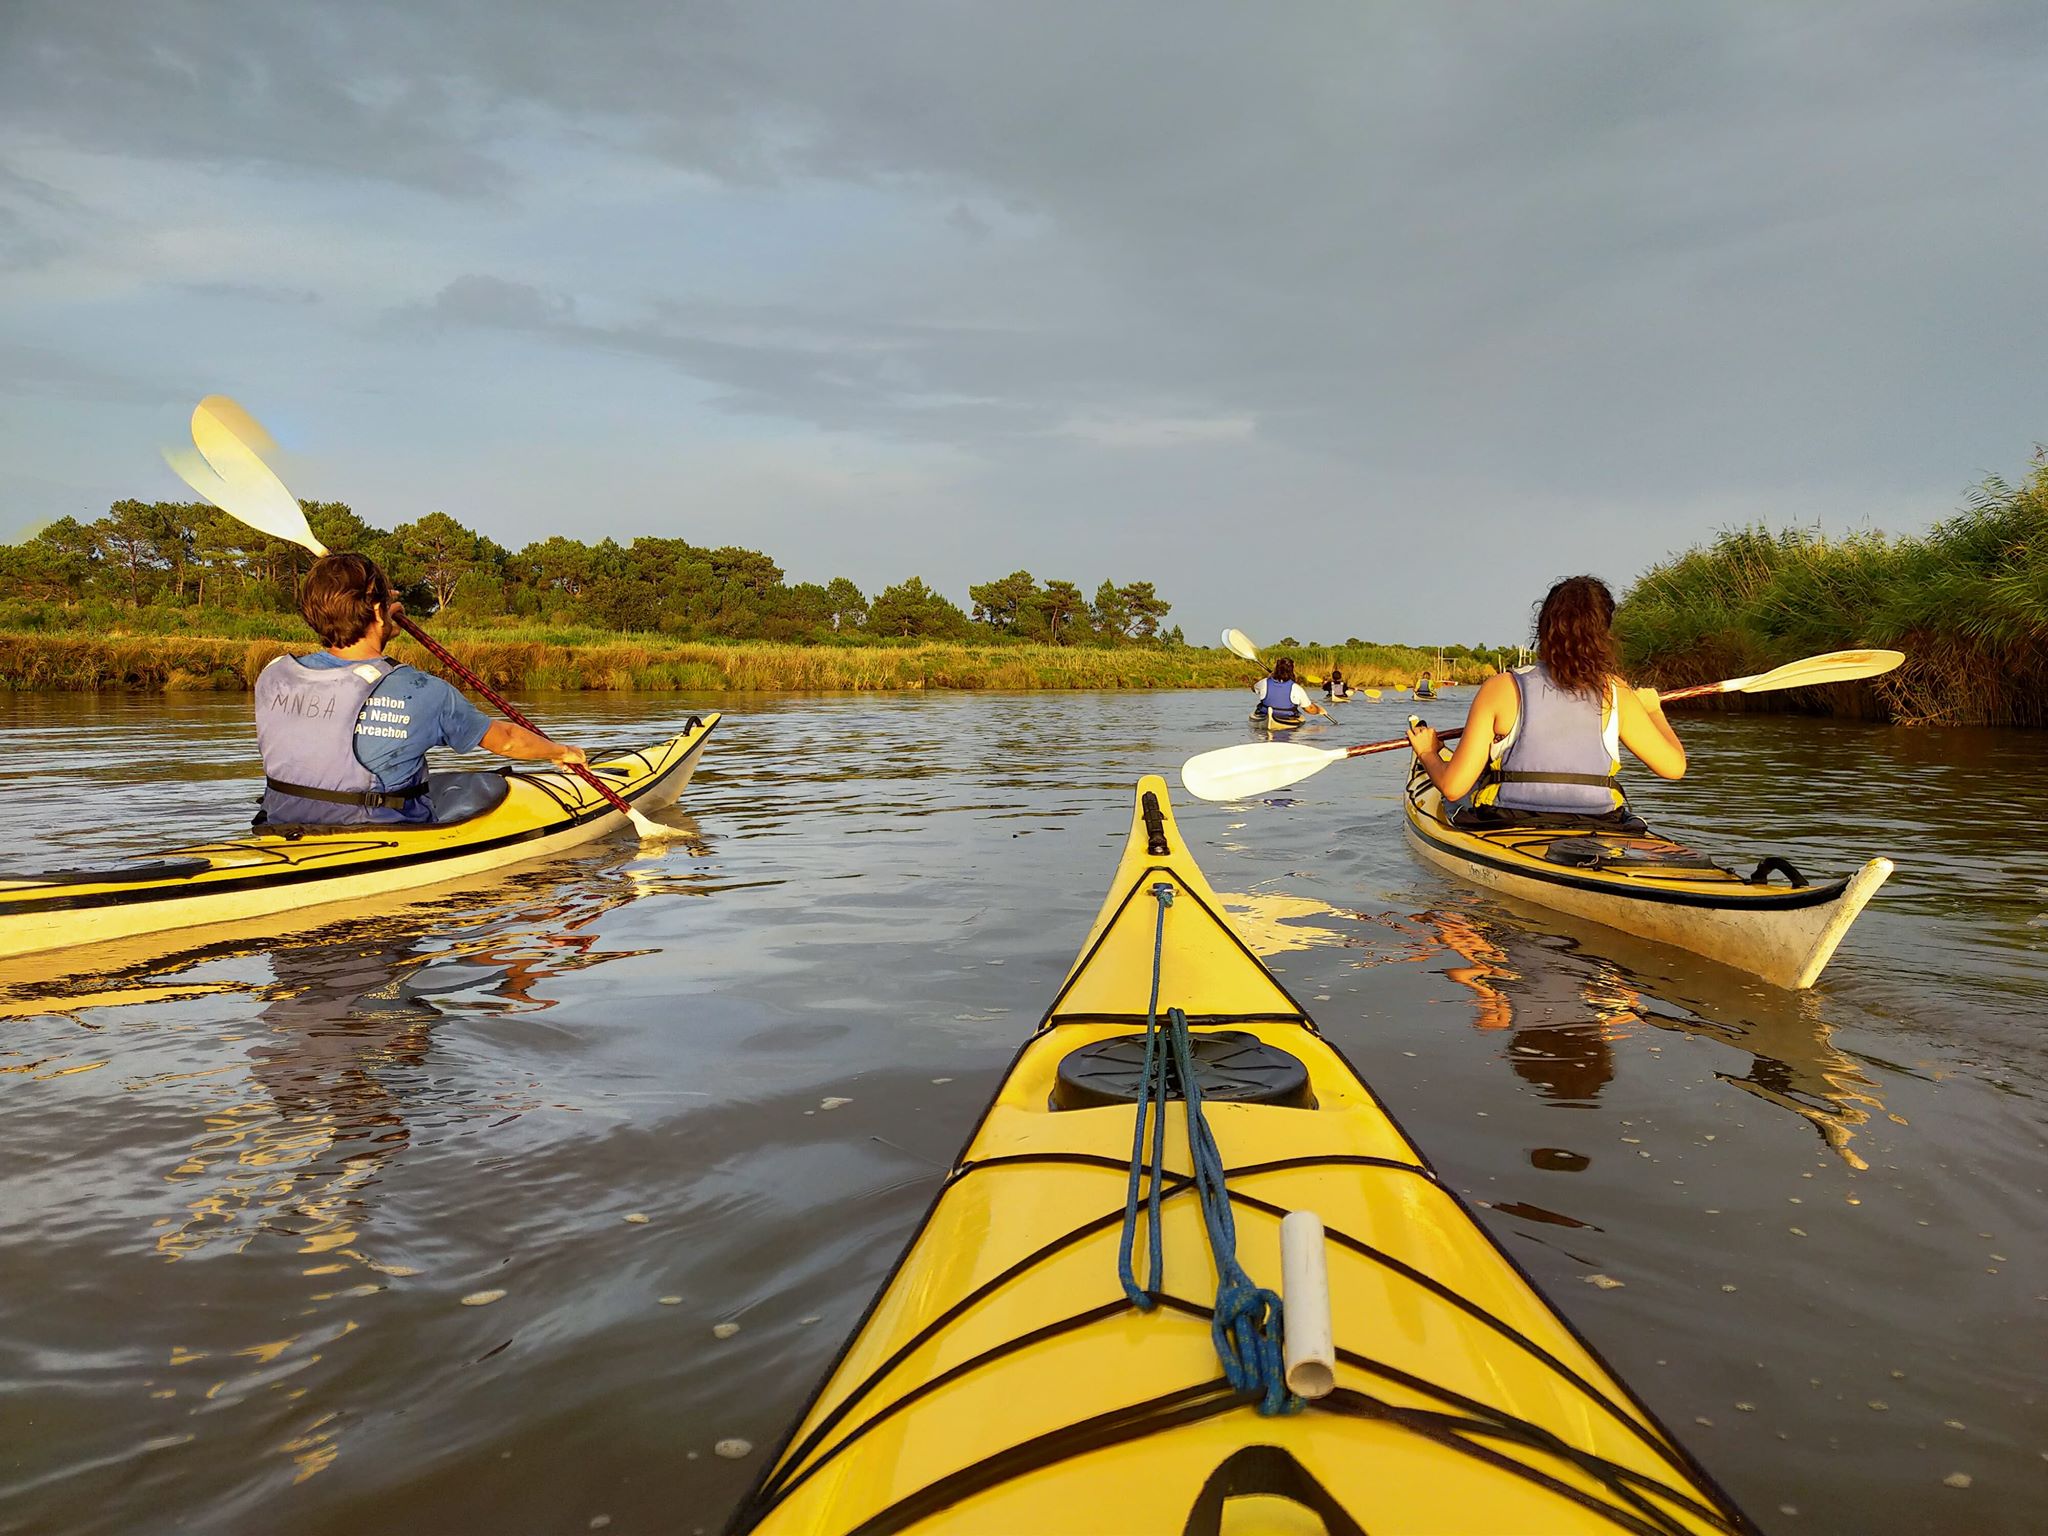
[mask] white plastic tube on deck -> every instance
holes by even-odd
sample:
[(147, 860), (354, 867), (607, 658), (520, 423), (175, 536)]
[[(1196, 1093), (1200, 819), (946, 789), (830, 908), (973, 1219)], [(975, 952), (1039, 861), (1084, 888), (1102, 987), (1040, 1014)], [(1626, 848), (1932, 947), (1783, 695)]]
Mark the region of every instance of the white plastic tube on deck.
[(1334, 1388), (1334, 1355), (1323, 1224), (1313, 1212), (1295, 1211), (1282, 1218), (1281, 1231), (1285, 1381), (1290, 1390), (1305, 1399), (1317, 1399), (1327, 1394)]

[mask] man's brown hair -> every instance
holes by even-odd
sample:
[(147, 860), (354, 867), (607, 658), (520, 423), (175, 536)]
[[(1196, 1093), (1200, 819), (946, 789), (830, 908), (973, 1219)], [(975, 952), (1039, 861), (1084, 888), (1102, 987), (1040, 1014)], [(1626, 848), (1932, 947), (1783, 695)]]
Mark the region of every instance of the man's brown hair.
[(375, 622), (377, 605), (393, 603), (395, 596), (386, 575), (376, 563), (356, 553), (327, 554), (316, 561), (300, 586), (299, 605), (303, 616), (327, 648), (341, 650), (361, 640)]

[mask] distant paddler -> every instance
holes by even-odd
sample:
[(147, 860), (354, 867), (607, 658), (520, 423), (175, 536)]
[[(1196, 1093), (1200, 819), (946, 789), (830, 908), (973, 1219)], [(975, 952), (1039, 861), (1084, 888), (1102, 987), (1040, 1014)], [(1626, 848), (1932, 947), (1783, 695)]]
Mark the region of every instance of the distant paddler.
[(1327, 711), (1312, 701), (1295, 677), (1295, 667), (1291, 657), (1281, 656), (1274, 662), (1269, 676), (1254, 685), (1255, 703), (1252, 712), (1253, 721), (1282, 729), (1300, 725), (1306, 715), (1327, 715)]
[(509, 758), (577, 766), (587, 762), (582, 749), (555, 742), (506, 719), (492, 719), (445, 680), (386, 658), (384, 649), (402, 630), (403, 605), (381, 567), (359, 554), (331, 552), (315, 561), (300, 588), (300, 611), (323, 643), (322, 651), (274, 659), (259, 676), (254, 689), (256, 727), (267, 782), (257, 825), (431, 822), (435, 815), (426, 754), (438, 746), (465, 753), (482, 748)]
[(1564, 579), (1551, 588), (1538, 610), (1536, 663), (1486, 679), (1469, 707), (1461, 741), (1447, 761), (1437, 731), (1423, 723), (1413, 724), (1407, 736), (1422, 766), (1448, 805), (1471, 795), (1471, 809), (1458, 812), (1500, 825), (1520, 812), (1619, 820), (1627, 814), (1620, 778), (1623, 745), (1662, 779), (1680, 779), (1686, 770), (1686, 754), (1653, 689), (1632, 689), (1621, 680), (1612, 623), (1616, 603), (1607, 584), (1588, 574)]
[(1352, 691), (1344, 679), (1341, 668), (1333, 665), (1322, 687), (1326, 697), (1334, 701), (1344, 701), (1351, 697)]

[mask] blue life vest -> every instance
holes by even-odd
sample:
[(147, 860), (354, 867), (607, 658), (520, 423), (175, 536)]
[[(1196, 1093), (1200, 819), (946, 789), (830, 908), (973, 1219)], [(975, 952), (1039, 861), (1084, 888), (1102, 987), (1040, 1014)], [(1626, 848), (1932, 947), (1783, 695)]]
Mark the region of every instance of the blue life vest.
[(418, 819), (427, 794), (426, 778), (397, 790), (380, 790), (375, 775), (356, 757), (355, 740), (358, 719), (372, 692), (396, 666), (384, 657), (331, 668), (308, 668), (289, 655), (273, 660), (259, 676), (254, 690), (257, 735), (266, 778), (260, 822), (287, 824), (387, 823)]
[(1300, 717), (1300, 710), (1293, 700), (1294, 682), (1270, 678), (1264, 680), (1262, 696), (1255, 707), (1279, 718), (1294, 719)]
[(1519, 695), (1518, 721), (1513, 731), (1493, 745), (1490, 764), (1472, 802), (1510, 810), (1597, 815), (1617, 810), (1626, 803), (1619, 786), (1620, 762), (1618, 685), (1610, 684), (1603, 697), (1593, 698), (1559, 689), (1541, 663), (1511, 672)]

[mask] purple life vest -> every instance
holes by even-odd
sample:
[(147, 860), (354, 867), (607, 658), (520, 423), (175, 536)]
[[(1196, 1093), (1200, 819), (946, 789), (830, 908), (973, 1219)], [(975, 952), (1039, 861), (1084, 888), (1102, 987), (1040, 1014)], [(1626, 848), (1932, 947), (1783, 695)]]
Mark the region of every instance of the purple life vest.
[(1518, 723), (1506, 738), (1494, 744), (1491, 765), (1472, 801), (1509, 810), (1598, 815), (1618, 809), (1626, 803), (1619, 785), (1619, 711), (1616, 685), (1610, 685), (1599, 698), (1560, 690), (1541, 663), (1512, 672), (1519, 698)]
[(357, 721), (372, 692), (396, 666), (384, 657), (336, 667), (307, 667), (291, 656), (281, 656), (265, 667), (254, 688), (257, 735), (266, 778), (260, 822), (284, 824), (388, 823), (420, 819), (405, 815), (408, 803), (425, 801), (426, 778), (399, 790), (384, 790), (354, 752)]

